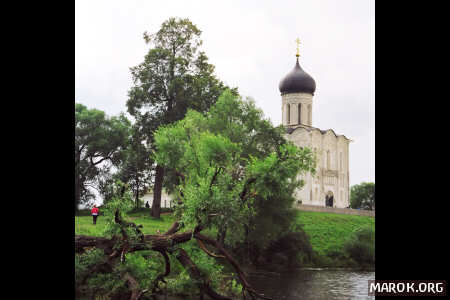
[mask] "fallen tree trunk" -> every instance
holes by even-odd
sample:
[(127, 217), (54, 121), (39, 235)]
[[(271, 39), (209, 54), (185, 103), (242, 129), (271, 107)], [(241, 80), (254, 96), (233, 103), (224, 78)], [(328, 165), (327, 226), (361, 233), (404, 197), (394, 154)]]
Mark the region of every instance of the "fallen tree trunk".
[(214, 299), (221, 300), (232, 300), (232, 299), (221, 295), (217, 293), (211, 288), (209, 284), (209, 280), (203, 276), (198, 268), (183, 249), (179, 249), (176, 257), (178, 260), (188, 272), (192, 279), (196, 280), (202, 293), (206, 293), (209, 296)]
[[(83, 253), (85, 250), (95, 248), (102, 249), (108, 257), (108, 262), (111, 266), (115, 263), (123, 262), (126, 253), (144, 250), (151, 250), (159, 252), (163, 256), (165, 263), (165, 272), (158, 275), (153, 285), (152, 292), (155, 293), (159, 282), (165, 282), (164, 278), (170, 274), (170, 261), (167, 253), (177, 252), (176, 258), (188, 272), (192, 279), (198, 282), (198, 286), (201, 292), (206, 294), (216, 300), (232, 300), (230, 298), (219, 294), (213, 290), (206, 275), (201, 273), (199, 269), (182, 248), (178, 248), (174, 250), (173, 246), (187, 242), (193, 238), (197, 239), (201, 249), (210, 256), (224, 258), (231, 264), (236, 271), (243, 288), (242, 292), (245, 300), (246, 291), (253, 299), (259, 298), (264, 299), (271, 299), (256, 292), (250, 285), (246, 279), (246, 275), (241, 269), (237, 261), (215, 240), (199, 233), (204, 228), (199, 224), (194, 230), (178, 233), (179, 225), (176, 221), (166, 233), (157, 235), (143, 235), (140, 230), (141, 226), (137, 226), (133, 223), (123, 221), (116, 210), (115, 218), (115, 222), (121, 226), (122, 237), (114, 237), (110, 239), (103, 237), (97, 237), (81, 235), (75, 236), (75, 253)], [(148, 290), (143, 291), (139, 290), (137, 281), (128, 272), (122, 276), (127, 283), (131, 291), (130, 300), (138, 300), (143, 293)], [(131, 241), (125, 231), (125, 227), (132, 227), (137, 232), (138, 240)], [(204, 243), (214, 247), (219, 251), (219, 255), (214, 254), (205, 247)], [(118, 242), (121, 242), (121, 248), (117, 248)]]

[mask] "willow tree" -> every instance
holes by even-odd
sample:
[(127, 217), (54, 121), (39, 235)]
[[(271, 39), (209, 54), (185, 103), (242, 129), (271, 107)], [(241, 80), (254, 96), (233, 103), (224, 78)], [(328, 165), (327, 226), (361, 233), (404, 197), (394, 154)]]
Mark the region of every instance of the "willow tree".
[[(148, 145), (153, 145), (153, 134), (158, 127), (182, 119), (189, 108), (202, 112), (207, 111), (225, 89), (225, 85), (214, 75), (214, 66), (208, 63), (208, 58), (200, 49), (202, 42), (200, 38), (201, 32), (192, 22), (187, 19), (170, 18), (162, 24), (160, 30), (153, 34), (144, 33), (144, 40), (151, 47), (142, 63), (132, 68), (133, 85), (129, 92), (129, 98), (127, 102), (128, 112), (134, 117), (148, 139)], [(159, 217), (160, 211), (161, 194), (165, 170), (161, 165), (157, 163), (155, 177), (152, 210), (152, 216)]]
[[(159, 129), (155, 136), (156, 153), (155, 158), (157, 162), (178, 174), (179, 178), (175, 196), (180, 204), (176, 209), (182, 223), (194, 226), (199, 223), (208, 228), (214, 228), (218, 231), (217, 241), (222, 244), (250, 243), (261, 249), (267, 247), (269, 243), (287, 233), (295, 218), (293, 206), (295, 199), (293, 195), (294, 191), (302, 186), (303, 181), (298, 179), (300, 174), (315, 171), (315, 161), (310, 148), (298, 148), (283, 137), (284, 130), (283, 126), (275, 127), (268, 120), (264, 119), (262, 111), (256, 108), (253, 100), (243, 100), (227, 90), (206, 115), (190, 110), (185, 119), (174, 124)], [(213, 215), (218, 217), (209, 218)]]

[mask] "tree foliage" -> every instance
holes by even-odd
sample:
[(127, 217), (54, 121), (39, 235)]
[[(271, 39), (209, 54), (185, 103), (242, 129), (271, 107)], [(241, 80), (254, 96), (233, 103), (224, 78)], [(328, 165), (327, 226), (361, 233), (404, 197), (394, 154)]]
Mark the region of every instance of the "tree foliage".
[[(189, 108), (205, 113), (227, 87), (214, 75), (214, 66), (208, 62), (208, 58), (199, 48), (202, 43), (200, 38), (201, 32), (192, 22), (187, 19), (170, 18), (162, 24), (160, 30), (153, 34), (144, 33), (144, 39), (151, 47), (141, 64), (131, 68), (131, 72), (133, 80), (133, 85), (129, 92), (129, 98), (127, 102), (128, 112), (135, 118), (147, 140), (149, 145), (153, 145), (153, 134), (158, 127), (182, 119)], [(155, 177), (154, 198), (152, 210), (152, 216), (159, 217), (160, 198), (164, 175), (164, 169), (157, 165)]]
[(93, 198), (93, 194), (89, 191), (89, 187), (95, 187), (97, 178), (103, 173), (108, 173), (111, 164), (119, 164), (123, 157), (123, 151), (127, 146), (130, 124), (129, 120), (122, 114), (116, 117), (109, 117), (102, 111), (95, 109), (89, 109), (84, 105), (76, 103), (75, 106), (75, 192), (75, 210), (77, 210), (78, 205), (86, 202)]
[(144, 131), (151, 137), (154, 131), (161, 125), (170, 123), (183, 118), (188, 108), (203, 112), (209, 109), (226, 87), (214, 74), (214, 66), (208, 63), (208, 58), (199, 48), (202, 43), (200, 37), (201, 31), (191, 22), (187, 19), (170, 18), (162, 24), (161, 29), (154, 34), (144, 33), (144, 39), (151, 47), (143, 62), (137, 66), (131, 68), (133, 80), (133, 86), (129, 92), (129, 98), (127, 102), (128, 112), (146, 125)]
[(268, 120), (264, 119), (261, 110), (257, 109), (251, 99), (243, 100), (227, 90), (206, 115), (190, 110), (184, 119), (174, 124), (162, 127), (155, 133), (156, 161), (167, 168), (175, 170), (179, 175), (179, 182), (176, 195), (182, 202), (177, 209), (183, 223), (187, 226), (192, 227), (201, 224), (207, 228), (216, 228), (220, 235), (218, 239), (226, 240), (229, 245), (244, 241), (255, 244), (262, 248), (282, 233), (288, 231), (294, 216), (292, 205), (294, 201), (293, 191), (303, 185), (297, 176), (302, 173), (314, 172), (314, 164), (313, 153), (307, 148), (300, 149), (283, 138), (283, 127), (273, 127)]
[(134, 124), (131, 129), (131, 134), (129, 140), (128, 147), (123, 152), (124, 157), (121, 163), (118, 167), (118, 172), (115, 177), (116, 178), (124, 182), (129, 184), (134, 197), (135, 207), (139, 207), (140, 204), (139, 199), (147, 192), (150, 187), (153, 173), (154, 173), (153, 162), (151, 158), (149, 146), (145, 142), (145, 138), (143, 138), (142, 132), (138, 126)]
[(368, 182), (363, 182), (357, 185), (353, 185), (350, 192), (351, 208), (358, 209), (375, 210), (375, 183)]

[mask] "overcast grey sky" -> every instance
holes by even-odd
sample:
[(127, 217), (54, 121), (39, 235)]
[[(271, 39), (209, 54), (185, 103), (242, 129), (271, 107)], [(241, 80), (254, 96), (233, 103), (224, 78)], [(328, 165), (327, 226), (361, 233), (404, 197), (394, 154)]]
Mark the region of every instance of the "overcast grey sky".
[(144, 1), (132, 0), (124, 1), (76, 0), (75, 48), (75, 101), (89, 107), (103, 110), (111, 116), (126, 110), (127, 93), (132, 83), (129, 68), (142, 62), (148, 48), (143, 39), (144, 30), (152, 33), (158, 30), (162, 22), (171, 17), (189, 18), (202, 32), (203, 50), (215, 66), (217, 76), (228, 85), (239, 88), (240, 95), (253, 97), (257, 104), (272, 121), (275, 126), (281, 124), (281, 98), (278, 88), (279, 81), (295, 66), (296, 38), (300, 37), (300, 63), (303, 69), (315, 79), (317, 88), (313, 101), (313, 126), (323, 129), (331, 129), (355, 141), (350, 144), (350, 185), (375, 180), (375, 69), (374, 65), (375, 31), (374, 0), (352, 0), (243, 1)]

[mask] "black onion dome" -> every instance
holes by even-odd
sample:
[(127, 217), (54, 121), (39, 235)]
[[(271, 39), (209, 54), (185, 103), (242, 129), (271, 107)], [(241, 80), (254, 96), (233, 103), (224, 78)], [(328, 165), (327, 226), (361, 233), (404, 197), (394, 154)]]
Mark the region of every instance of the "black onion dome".
[(299, 64), (298, 57), (296, 64), (293, 70), (286, 75), (281, 81), (279, 85), (279, 89), (282, 95), (288, 93), (298, 93), (298, 92), (314, 94), (316, 86), (314, 79), (301, 68)]

